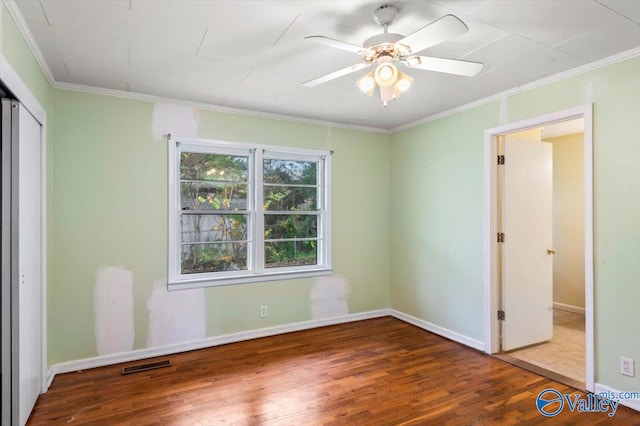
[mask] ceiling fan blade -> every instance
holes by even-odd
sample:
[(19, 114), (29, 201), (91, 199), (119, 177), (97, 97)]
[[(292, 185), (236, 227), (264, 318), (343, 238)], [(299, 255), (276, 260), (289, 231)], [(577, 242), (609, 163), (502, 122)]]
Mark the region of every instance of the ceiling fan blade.
[(322, 44), (328, 46), (333, 47), (352, 52), (357, 54), (361, 54), (369, 49), (349, 43), (333, 39), (328, 37), (316, 35), (317, 36), (309, 36), (305, 37), (305, 40), (309, 40), (319, 44)]
[(423, 56), (412, 56), (403, 61), (409, 68), (440, 72), (471, 77), (477, 75), (483, 67), (483, 63), (467, 61)]
[(401, 44), (408, 47), (412, 53), (416, 53), (465, 33), (468, 31), (468, 27), (458, 18), (453, 15), (447, 15), (431, 23), (400, 40), (395, 44)]
[(308, 87), (314, 87), (329, 81), (340, 77), (363, 69), (371, 66), (371, 64), (363, 62), (351, 66), (320, 77), (314, 79), (303, 83), (303, 86)]

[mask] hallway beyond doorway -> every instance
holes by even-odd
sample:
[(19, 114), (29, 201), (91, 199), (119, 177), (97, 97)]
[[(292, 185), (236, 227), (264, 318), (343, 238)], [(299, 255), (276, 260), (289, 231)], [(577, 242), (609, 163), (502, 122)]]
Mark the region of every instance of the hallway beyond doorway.
[(554, 308), (553, 317), (554, 326), (553, 337), (550, 341), (505, 353), (509, 356), (576, 381), (582, 383), (584, 389), (585, 377), (585, 319), (584, 315)]

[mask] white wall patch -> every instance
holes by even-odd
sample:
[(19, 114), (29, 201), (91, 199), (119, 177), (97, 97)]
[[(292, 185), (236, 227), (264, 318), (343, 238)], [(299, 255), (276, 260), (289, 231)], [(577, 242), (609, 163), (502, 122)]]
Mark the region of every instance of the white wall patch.
[(147, 339), (147, 347), (151, 347), (169, 345), (202, 339), (206, 337), (206, 320), (205, 297), (204, 289), (183, 290), (171, 292), (167, 291), (167, 280), (161, 280), (154, 283), (153, 291), (147, 302), (147, 306), (149, 313), (149, 325)]
[(171, 134), (175, 136), (182, 136), (197, 137), (199, 128), (199, 119), (198, 110), (192, 107), (174, 104), (166, 104), (158, 103), (154, 105), (152, 124), (152, 133), (155, 140), (161, 140), (167, 134)]
[(592, 103), (598, 100), (600, 96), (601, 87), (602, 83), (600, 78), (594, 78), (589, 80), (589, 81), (582, 85), (581, 89), (582, 93), (582, 98), (585, 103)]
[(312, 287), (310, 297), (312, 319), (317, 319), (334, 317), (349, 314), (348, 301), (350, 287), (346, 279), (341, 276), (327, 276), (318, 278)]
[(505, 124), (509, 122), (508, 115), (508, 100), (506, 97), (502, 98), (500, 102), (499, 117), (499, 123), (501, 124)]
[(104, 355), (129, 351), (133, 349), (135, 333), (134, 328), (133, 305), (133, 273), (121, 267), (105, 267), (100, 268), (96, 275), (96, 282), (94, 290), (94, 306), (96, 347), (98, 355)]

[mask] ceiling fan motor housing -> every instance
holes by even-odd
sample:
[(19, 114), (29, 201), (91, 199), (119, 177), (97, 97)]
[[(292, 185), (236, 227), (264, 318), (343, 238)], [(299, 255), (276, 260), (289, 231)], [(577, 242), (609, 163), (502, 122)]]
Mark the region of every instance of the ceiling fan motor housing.
[(396, 61), (409, 52), (401, 51), (404, 46), (395, 43), (405, 38), (403, 34), (387, 33), (387, 27), (392, 24), (398, 15), (398, 9), (390, 5), (384, 5), (377, 8), (373, 14), (375, 22), (384, 27), (384, 32), (373, 36), (369, 38), (363, 43), (363, 47), (368, 50), (362, 56), (365, 61), (369, 63), (378, 63), (382, 59), (390, 59)]

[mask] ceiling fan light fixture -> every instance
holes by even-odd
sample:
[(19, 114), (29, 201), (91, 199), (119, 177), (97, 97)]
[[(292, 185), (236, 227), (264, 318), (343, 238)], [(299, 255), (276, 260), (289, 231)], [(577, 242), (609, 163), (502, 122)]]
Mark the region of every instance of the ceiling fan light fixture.
[(399, 71), (398, 73), (398, 77), (393, 87), (397, 90), (398, 94), (397, 96), (399, 97), (399, 94), (404, 92), (409, 89), (414, 79), (414, 78), (409, 76), (403, 72)]
[(397, 99), (398, 95), (395, 90), (393, 86), (390, 86), (386, 87), (380, 86), (380, 96), (382, 101), (385, 106), (388, 101), (391, 101)]
[(393, 86), (396, 81), (398, 77), (398, 69), (392, 64), (388, 62), (383, 62), (376, 68), (375, 73), (375, 82), (381, 87), (389, 87)]
[(356, 81), (357, 86), (361, 91), (369, 96), (372, 96), (376, 87), (376, 83), (374, 73), (374, 71), (371, 71), (360, 79)]

